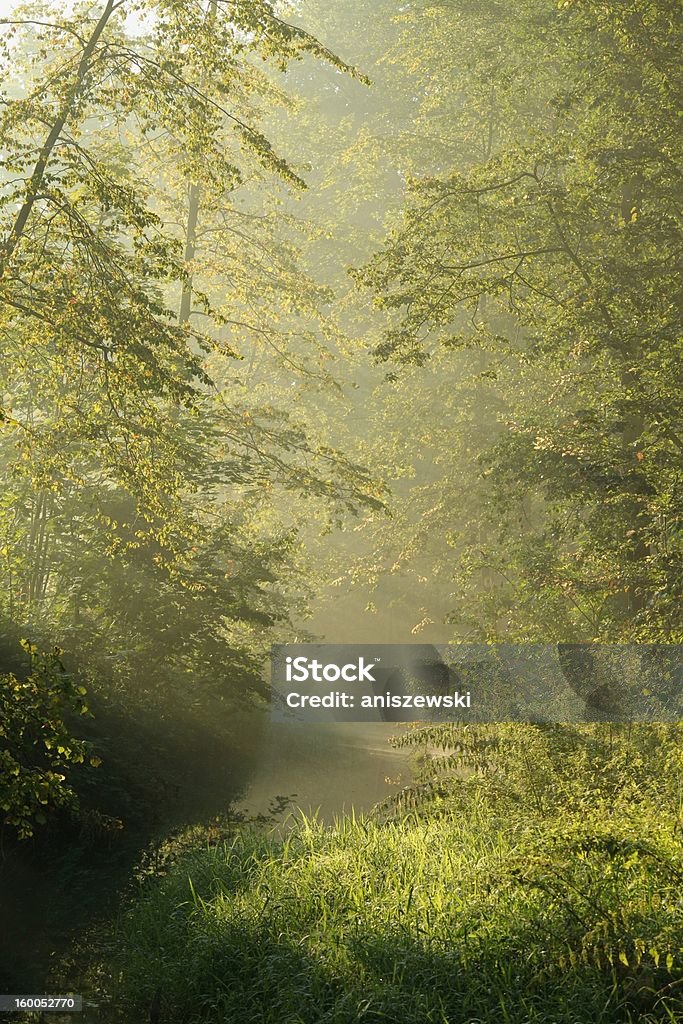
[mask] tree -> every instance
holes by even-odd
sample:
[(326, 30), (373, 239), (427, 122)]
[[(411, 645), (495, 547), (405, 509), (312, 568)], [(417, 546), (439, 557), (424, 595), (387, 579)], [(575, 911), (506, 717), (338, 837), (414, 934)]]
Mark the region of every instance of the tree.
[[(216, 664), (249, 662), (242, 684), (257, 686), (256, 654), (233, 639), (245, 623), (264, 628), (286, 615), (277, 580), (293, 550), (292, 524), (273, 510), (273, 493), (296, 492), (337, 510), (380, 500), (369, 476), (276, 407), (259, 409), (245, 401), (243, 385), (226, 387), (241, 358), (245, 281), (254, 284), (242, 260), (239, 292), (217, 297), (216, 308), (193, 285), (196, 269), (185, 262), (187, 241), (167, 218), (176, 183), (200, 187), (216, 212), (214, 222), (236, 210), (230, 197), (258, 173), (258, 188), (277, 195), (280, 181), (299, 188), (304, 183), (258, 128), (260, 102), (276, 94), (255, 64), (262, 59), (281, 69), (308, 52), (347, 72), (351, 70), (308, 34), (281, 21), (269, 3), (218, 2), (207, 7), (150, 2), (141, 6), (110, 0), (97, 8), (16, 10), (4, 39), (4, 66), (20, 84), (3, 106), (3, 214), (0, 269), (4, 438), (0, 455), (6, 486), (0, 520), (8, 615), (90, 652), (98, 665), (115, 656), (121, 674), (143, 676), (156, 685), (177, 673), (186, 685), (188, 666), (194, 659), (198, 677), (216, 680)], [(185, 306), (191, 289), (194, 303), (176, 315), (179, 292)], [(163, 609), (165, 641), (160, 652), (159, 617)], [(204, 659), (205, 643), (215, 652)]]
[[(523, 639), (673, 640), (681, 634), (677, 603), (681, 591), (680, 474), (681, 429), (680, 416), (681, 359), (677, 264), (680, 253), (680, 225), (674, 211), (680, 188), (676, 118), (681, 85), (674, 4), (639, 2), (624, 9), (579, 2), (560, 5), (524, 5), (512, 12), (497, 4), (437, 5), (428, 11), (438, 31), (429, 38), (433, 65), (448, 51), (445, 76), (456, 68), (441, 109), (462, 111), (445, 147), (454, 168), (415, 180), (403, 224), (359, 276), (393, 320), (376, 350), (380, 359), (419, 364), (459, 348), (471, 381), (479, 373), (493, 392), (494, 435), (481, 455), (465, 517), (452, 513), (453, 572), (461, 595), (454, 616), (464, 631)], [(451, 462), (456, 480), (473, 435), (454, 427)], [(462, 393), (462, 384), (440, 416), (451, 424)], [(440, 488), (440, 507), (453, 507), (446, 473)], [(480, 114), (488, 96), (491, 116), (486, 127)], [(472, 124), (479, 126), (482, 143), (475, 146)], [(493, 590), (485, 583), (492, 573), (500, 581)], [(472, 38), (479, 40), (474, 60), (469, 57)], [(410, 52), (417, 37), (413, 31), (404, 44)]]

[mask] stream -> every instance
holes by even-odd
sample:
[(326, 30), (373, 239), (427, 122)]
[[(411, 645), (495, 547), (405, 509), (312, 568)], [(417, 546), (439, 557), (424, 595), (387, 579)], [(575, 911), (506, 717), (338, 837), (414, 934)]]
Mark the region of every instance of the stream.
[(132, 823), (109, 844), (83, 845), (60, 851), (53, 857), (41, 847), (37, 853), (28, 846), (7, 856), (0, 870), (0, 991), (44, 993), (49, 972), (80, 936), (101, 921), (104, 928), (130, 887), (133, 873), (145, 850), (182, 826), (220, 815), (231, 806), (250, 815), (266, 814), (278, 796), (289, 798), (286, 814), (297, 809), (329, 823), (343, 813), (367, 811), (406, 782), (409, 769), (407, 755), (390, 747), (388, 739), (396, 729), (387, 723), (311, 725), (285, 725), (259, 721), (253, 725), (253, 745), (246, 776), (238, 781), (229, 760), (235, 755), (225, 748), (225, 760), (215, 759), (211, 778), (203, 771), (186, 773), (180, 800), (160, 805), (156, 815), (146, 822)]
[(369, 811), (375, 804), (386, 798), (407, 782), (410, 772), (407, 754), (391, 747), (388, 740), (397, 730), (389, 722), (314, 725), (269, 723), (264, 732), (261, 751), (254, 774), (241, 801), (251, 813), (266, 812), (273, 797), (279, 795), (290, 797), (293, 804), (309, 815), (316, 813), (326, 823), (345, 813)]
[[(329, 824), (342, 814), (367, 812), (410, 781), (409, 754), (388, 744), (397, 727), (387, 722), (306, 724), (271, 722), (267, 714), (251, 713), (234, 718), (229, 732), (201, 732), (183, 749), (166, 748), (166, 760), (159, 760), (159, 798), (144, 814), (127, 816), (126, 828), (106, 842), (80, 842), (53, 850), (44, 843), (29, 841), (0, 861), (0, 991), (44, 993), (46, 978), (79, 938), (93, 928), (105, 927), (131, 888), (131, 880), (143, 854), (183, 827), (209, 820), (233, 808), (250, 816), (267, 813), (279, 797), (288, 799), (286, 813), (299, 809)], [(321, 639), (337, 642), (396, 642), (410, 635), (408, 611), (399, 616), (390, 612), (370, 622), (359, 610), (358, 595), (334, 596), (307, 625)], [(104, 722), (99, 718), (99, 728), (124, 738), (123, 751), (131, 779), (149, 769), (149, 752), (156, 750), (154, 732), (137, 731), (140, 723)], [(126, 782), (113, 783), (126, 790)]]

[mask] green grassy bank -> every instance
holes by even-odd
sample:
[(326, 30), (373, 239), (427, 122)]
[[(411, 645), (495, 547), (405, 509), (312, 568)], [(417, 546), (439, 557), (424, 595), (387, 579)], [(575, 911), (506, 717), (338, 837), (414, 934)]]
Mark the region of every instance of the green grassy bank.
[(683, 898), (683, 851), (675, 813), (636, 802), (612, 815), (605, 806), (547, 819), (492, 815), (490, 805), (475, 802), (466, 813), (446, 810), (437, 816), (382, 821), (344, 819), (330, 829), (306, 818), (297, 821), (285, 837), (251, 831), (180, 854), (166, 876), (148, 879), (102, 951), (98, 983), (110, 991), (111, 1020), (251, 1024), (307, 1024), (387, 1021), (444, 1024), (489, 1022), (561, 1024), (683, 1020)]

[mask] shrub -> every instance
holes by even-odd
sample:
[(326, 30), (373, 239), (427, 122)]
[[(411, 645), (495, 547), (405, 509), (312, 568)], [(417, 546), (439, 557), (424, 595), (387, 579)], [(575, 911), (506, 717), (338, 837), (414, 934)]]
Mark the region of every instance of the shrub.
[[(87, 715), (86, 691), (67, 674), (60, 660), (61, 651), (58, 647), (49, 653), (40, 653), (35, 646), (23, 640), (22, 645), (30, 658), (30, 673), (22, 680), (12, 673), (0, 674), (0, 807), (3, 813), (4, 826), (21, 839), (31, 836), (37, 826), (46, 824), (51, 813), (60, 808), (76, 809), (77, 800), (71, 781), (73, 767), (84, 762), (87, 755), (87, 744), (73, 736), (67, 720), (70, 715)], [(96, 767), (98, 758), (90, 758), (90, 763)]]

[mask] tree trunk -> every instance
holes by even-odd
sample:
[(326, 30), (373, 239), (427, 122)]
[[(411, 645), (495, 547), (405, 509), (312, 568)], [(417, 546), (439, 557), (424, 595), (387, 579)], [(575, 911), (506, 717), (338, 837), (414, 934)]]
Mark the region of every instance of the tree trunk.
[(0, 278), (2, 278), (10, 260), (25, 230), (27, 222), (41, 188), (52, 152), (81, 93), (91, 64), (91, 59), (98, 42), (112, 14), (122, 1), (108, 0), (91, 37), (86, 44), (77, 70), (75, 80), (67, 92), (59, 112), (40, 151), (39, 156), (27, 185), (26, 197), (17, 214), (12, 229), (0, 246)]
[(183, 284), (179, 314), (179, 320), (180, 324), (189, 322), (191, 310), (193, 275), (187, 267), (194, 260), (196, 249), (197, 229), (200, 199), (200, 187), (192, 181), (189, 186), (188, 207), (188, 213), (184, 257), (187, 276)]

